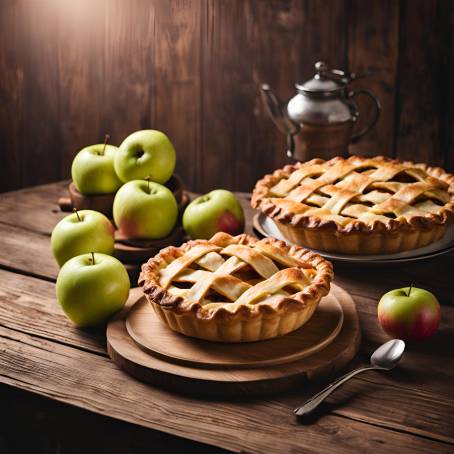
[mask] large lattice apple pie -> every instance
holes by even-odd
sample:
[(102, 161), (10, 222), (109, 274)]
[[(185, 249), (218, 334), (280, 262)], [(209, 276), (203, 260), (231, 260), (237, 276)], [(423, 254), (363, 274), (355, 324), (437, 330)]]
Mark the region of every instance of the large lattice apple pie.
[(347, 159), (337, 157), (328, 161), (317, 159), (284, 167), (258, 181), (253, 192), (252, 205), (274, 220), (283, 236), (294, 243), (319, 250), (355, 254), (370, 254), (393, 253), (422, 247), (439, 239), (445, 234), (454, 214), (454, 176), (439, 168), (407, 161), (399, 161), (379, 156), (371, 158), (352, 156)]
[(260, 240), (245, 234), (234, 236), (220, 232), (208, 240), (194, 240), (177, 247), (165, 248), (143, 265), (139, 281), (148, 300), (161, 320), (174, 330), (189, 336), (215, 341), (228, 342), (242, 342), (264, 340), (284, 335), (299, 328), (310, 319), (322, 297), (328, 294), (333, 273), (331, 264), (317, 254), (297, 246), (289, 246), (285, 242), (270, 238)]

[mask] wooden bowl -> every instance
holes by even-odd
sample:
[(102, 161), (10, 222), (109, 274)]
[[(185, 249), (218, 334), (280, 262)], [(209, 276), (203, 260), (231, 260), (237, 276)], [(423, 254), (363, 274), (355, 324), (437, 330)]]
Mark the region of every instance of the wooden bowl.
[(165, 238), (156, 240), (142, 239), (129, 239), (122, 236), (121, 232), (117, 230), (115, 233), (115, 249), (114, 256), (124, 263), (134, 264), (138, 264), (140, 265), (156, 254), (160, 250), (168, 246), (181, 244), (184, 237), (184, 231), (181, 225), (177, 225), (171, 233)]
[[(73, 182), (71, 182), (68, 188), (69, 196), (69, 201), (63, 197), (59, 199), (58, 203), (62, 211), (72, 211), (73, 207), (79, 210), (88, 209), (97, 211), (103, 213), (110, 219), (112, 219), (112, 213), (113, 201), (116, 193), (96, 195), (84, 195), (78, 191)], [(178, 175), (174, 174), (165, 185), (167, 187), (172, 191), (180, 209), (186, 196), (183, 190), (182, 181)]]
[(73, 182), (71, 182), (68, 189), (71, 203), (72, 207), (78, 210), (82, 210), (87, 209), (94, 210), (102, 213), (111, 219), (112, 217), (112, 209), (114, 198), (116, 193), (105, 194), (95, 195), (84, 195), (78, 191)]

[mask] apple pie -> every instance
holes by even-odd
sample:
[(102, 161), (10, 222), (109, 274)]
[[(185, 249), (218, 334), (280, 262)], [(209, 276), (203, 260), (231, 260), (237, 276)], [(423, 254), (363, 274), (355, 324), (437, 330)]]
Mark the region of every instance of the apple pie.
[(311, 318), (321, 298), (329, 292), (331, 280), (333, 276), (332, 265), (317, 254), (297, 246), (289, 246), (285, 242), (270, 238), (259, 240), (246, 234), (234, 236), (221, 232), (216, 234), (209, 240), (196, 240), (188, 242), (179, 247), (166, 247), (142, 266), (139, 284), (160, 319), (172, 329), (188, 336), (222, 342), (247, 342), (268, 339), (284, 335), (299, 328)]
[(454, 216), (454, 176), (440, 168), (406, 161), (400, 161), (379, 156), (372, 158), (353, 156), (346, 159), (339, 157), (326, 161), (318, 159), (286, 166), (265, 177), (257, 182), (252, 197), (252, 206), (272, 218), (283, 236), (293, 243), (318, 250), (351, 254), (374, 254), (393, 253), (422, 247), (442, 238)]

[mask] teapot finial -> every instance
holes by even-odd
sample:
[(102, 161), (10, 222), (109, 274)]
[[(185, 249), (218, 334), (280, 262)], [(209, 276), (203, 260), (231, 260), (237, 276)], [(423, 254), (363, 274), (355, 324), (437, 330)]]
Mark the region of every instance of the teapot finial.
[(320, 61), (316, 63), (315, 64), (315, 69), (318, 75), (322, 75), (321, 74), (326, 72), (328, 68), (325, 62), (321, 61)]

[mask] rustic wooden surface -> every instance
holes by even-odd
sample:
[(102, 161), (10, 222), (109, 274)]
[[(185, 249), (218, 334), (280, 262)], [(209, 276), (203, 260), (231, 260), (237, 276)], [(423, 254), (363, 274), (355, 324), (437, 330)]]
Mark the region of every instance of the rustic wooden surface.
[[(454, 2), (446, 0), (192, 0), (79, 0), (73, 3), (54, 0), (2, 0), (0, 6), (0, 149), (4, 152), (0, 169), (0, 192), (69, 177), (70, 165), (74, 154), (84, 146), (101, 141), (107, 132), (117, 145), (132, 131), (150, 127), (165, 130), (175, 144), (178, 155), (177, 169), (189, 187), (198, 192), (222, 187), (249, 192), (258, 177), (286, 163), (285, 138), (269, 120), (261, 103), (258, 88), (259, 83), (268, 82), (284, 99), (294, 94), (293, 82), (313, 76), (313, 64), (322, 58), (329, 64), (356, 72), (373, 71), (375, 76), (355, 83), (355, 88), (371, 88), (381, 100), (383, 112), (374, 130), (352, 149), (357, 153), (393, 155), (420, 160), (454, 169), (454, 118), (452, 105), (454, 89)], [(360, 101), (361, 107), (367, 109), (366, 101)]]
[[(452, 347), (454, 343), (454, 282), (451, 277), (454, 264), (454, 254), (421, 263), (392, 266), (357, 267), (335, 265), (336, 281), (353, 295), (358, 307), (363, 338), (359, 354), (351, 366), (367, 362), (371, 351), (388, 338), (376, 323), (376, 300), (387, 290), (411, 283), (432, 290), (442, 302), (442, 323), (439, 333), (431, 340), (422, 344), (409, 345), (401, 366), (388, 373), (370, 372), (356, 378), (332, 395), (317, 417), (305, 424), (294, 419), (292, 409), (320, 388), (321, 384), (272, 397), (210, 400), (185, 397), (140, 383), (119, 370), (107, 356), (104, 330), (85, 331), (74, 328), (56, 304), (54, 283), (58, 270), (51, 256), (48, 239), (52, 228), (63, 215), (55, 204), (66, 183), (58, 183), (0, 195), (0, 378), (3, 393), (13, 395), (4, 402), (14, 402), (16, 390), (26, 391), (31, 396), (37, 394), (57, 402), (61, 415), (67, 405), (69, 413), (74, 407), (185, 439), (189, 449), (192, 441), (233, 451), (260, 452), (302, 451), (307, 452), (452, 452), (454, 448), (454, 406)], [(245, 195), (242, 200), (250, 218), (251, 213)]]

